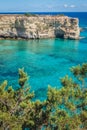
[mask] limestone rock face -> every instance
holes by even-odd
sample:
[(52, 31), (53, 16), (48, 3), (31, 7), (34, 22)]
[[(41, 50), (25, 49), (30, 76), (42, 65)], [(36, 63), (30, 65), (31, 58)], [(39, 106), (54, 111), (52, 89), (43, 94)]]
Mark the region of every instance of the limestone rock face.
[(0, 18), (0, 38), (18, 38), (31, 39), (48, 38), (57, 38), (74, 39), (79, 39), (80, 32), (79, 23), (78, 19), (76, 18), (70, 18), (66, 16), (30, 16), (30, 17), (22, 15), (1, 15)]

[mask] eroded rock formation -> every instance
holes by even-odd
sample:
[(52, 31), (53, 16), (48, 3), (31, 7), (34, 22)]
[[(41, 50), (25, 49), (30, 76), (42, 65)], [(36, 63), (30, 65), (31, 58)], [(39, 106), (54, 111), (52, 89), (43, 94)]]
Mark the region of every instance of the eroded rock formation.
[(0, 18), (0, 38), (21, 38), (28, 39), (51, 38), (60, 37), (58, 38), (75, 39), (79, 39), (80, 30), (79, 26), (79, 22), (77, 18), (70, 18), (66, 16), (32, 16), (28, 17), (23, 15), (1, 15)]

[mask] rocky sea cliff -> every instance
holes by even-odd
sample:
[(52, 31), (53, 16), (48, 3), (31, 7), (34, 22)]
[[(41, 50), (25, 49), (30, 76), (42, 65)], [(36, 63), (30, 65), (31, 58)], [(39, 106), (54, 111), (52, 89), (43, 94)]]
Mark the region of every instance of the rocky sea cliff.
[(79, 21), (78, 18), (71, 18), (67, 16), (36, 16), (32, 16), (16, 15), (1, 15), (0, 18), (0, 38), (10, 38), (17, 39), (15, 38), (21, 39), (19, 38), (28, 39), (33, 39), (50, 38), (56, 38), (73, 39), (79, 39), (80, 31), (79, 25)]

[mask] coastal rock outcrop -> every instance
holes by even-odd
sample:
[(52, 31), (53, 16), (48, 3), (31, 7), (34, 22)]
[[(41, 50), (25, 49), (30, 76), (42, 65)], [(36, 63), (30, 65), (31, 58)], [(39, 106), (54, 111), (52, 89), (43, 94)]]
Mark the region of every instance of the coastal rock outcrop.
[(80, 31), (79, 24), (79, 20), (76, 18), (70, 18), (67, 16), (31, 16), (17, 15), (1, 15), (0, 18), (0, 38), (15, 38), (32, 39), (49, 38), (56, 38), (73, 39), (79, 39)]

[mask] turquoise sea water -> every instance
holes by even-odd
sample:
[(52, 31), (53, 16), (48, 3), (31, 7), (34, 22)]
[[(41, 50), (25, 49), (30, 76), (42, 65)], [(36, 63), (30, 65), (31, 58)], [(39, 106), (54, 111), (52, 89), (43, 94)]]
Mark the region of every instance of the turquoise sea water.
[[(67, 74), (71, 75), (69, 68), (76, 65), (81, 64), (84, 62), (87, 62), (87, 31), (85, 28), (84, 32), (81, 33), (81, 36), (85, 36), (85, 38), (80, 40), (70, 40), (56, 39), (52, 39), (34, 40), (30, 40), (26, 41), (20, 40), (0, 40), (0, 82), (1, 82), (6, 79), (9, 81), (8, 84), (13, 86), (14, 89), (18, 88), (17, 82), (18, 76), (18, 68), (20, 68), (24, 67), (26, 72), (30, 75), (30, 79), (29, 81), (31, 88), (31, 90), (34, 90), (36, 95), (36, 98), (38, 98), (42, 100), (45, 98), (48, 84), (49, 84), (54, 87), (60, 88), (61, 86), (59, 80), (59, 79)], [(82, 23), (82, 26), (83, 24), (86, 28), (86, 24)]]

